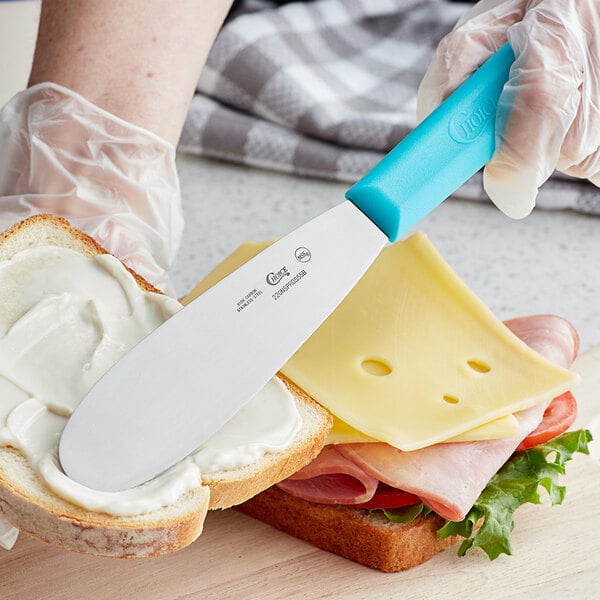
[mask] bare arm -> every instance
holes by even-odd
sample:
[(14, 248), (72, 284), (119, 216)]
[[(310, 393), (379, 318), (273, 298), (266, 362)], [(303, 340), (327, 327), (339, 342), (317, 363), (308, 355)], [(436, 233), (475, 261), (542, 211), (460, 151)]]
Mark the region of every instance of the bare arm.
[(43, 0), (37, 44), (29, 84), (51, 81), (72, 89), (100, 107), (130, 122), (146, 128), (172, 143), (177, 143), (198, 76), (214, 40), (231, 4), (231, 0)]

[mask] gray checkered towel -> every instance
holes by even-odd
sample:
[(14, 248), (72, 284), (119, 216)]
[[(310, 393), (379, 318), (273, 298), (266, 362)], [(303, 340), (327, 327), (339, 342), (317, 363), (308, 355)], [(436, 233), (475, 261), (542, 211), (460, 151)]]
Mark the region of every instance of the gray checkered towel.
[[(296, 2), (279, 6), (260, 0), (247, 0), (241, 3), (220, 32), (199, 80), (180, 141), (179, 150), (254, 166), (353, 183), (371, 168), (415, 126), (417, 88), (438, 42), (453, 26), (469, 4), (439, 0), (317, 0), (313, 2)], [(537, 205), (548, 208), (568, 208), (600, 215), (600, 192), (590, 183), (554, 176), (540, 191)], [(472, 199), (486, 199), (479, 173), (463, 186), (455, 195)]]

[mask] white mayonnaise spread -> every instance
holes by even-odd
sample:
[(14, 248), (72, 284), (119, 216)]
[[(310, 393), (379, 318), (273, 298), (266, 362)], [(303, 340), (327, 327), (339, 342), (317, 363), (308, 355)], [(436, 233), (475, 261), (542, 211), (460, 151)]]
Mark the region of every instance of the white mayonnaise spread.
[(234, 469), (250, 464), (270, 451), (282, 451), (290, 445), (301, 426), (301, 419), (291, 394), (279, 380), (273, 379), (229, 422), (196, 452), (150, 482), (124, 492), (101, 492), (89, 489), (68, 478), (60, 468), (57, 456), (58, 441), (68, 418), (82, 397), (104, 372), (138, 341), (182, 307), (177, 301), (167, 296), (143, 291), (119, 261), (110, 255), (87, 257), (69, 249), (54, 247), (37, 247), (20, 252), (11, 259), (0, 263), (0, 445), (10, 445), (21, 451), (45, 483), (61, 497), (89, 510), (124, 516), (146, 513), (176, 501), (182, 494), (200, 486), (201, 474)]

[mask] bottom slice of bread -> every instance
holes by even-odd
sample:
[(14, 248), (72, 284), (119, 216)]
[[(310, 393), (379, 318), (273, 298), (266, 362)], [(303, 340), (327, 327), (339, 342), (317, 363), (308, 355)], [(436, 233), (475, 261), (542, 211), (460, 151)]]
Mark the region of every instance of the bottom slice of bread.
[(439, 516), (421, 517), (408, 524), (393, 523), (380, 514), (345, 506), (318, 504), (295, 497), (274, 486), (239, 506), (237, 510), (323, 549), (372, 568), (387, 572), (396, 572), (406, 570), (425, 562), (441, 551), (456, 543), (459, 537), (451, 537), (443, 540), (437, 539), (436, 532), (445, 522)]

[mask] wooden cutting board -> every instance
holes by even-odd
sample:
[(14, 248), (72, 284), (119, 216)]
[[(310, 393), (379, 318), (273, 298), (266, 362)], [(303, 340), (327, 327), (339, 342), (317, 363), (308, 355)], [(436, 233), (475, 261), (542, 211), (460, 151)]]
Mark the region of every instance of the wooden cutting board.
[[(491, 562), (479, 551), (459, 560), (454, 548), (442, 553), (423, 565), (404, 573), (386, 574), (375, 571), (320, 550), (232, 510), (208, 514), (203, 535), (191, 546), (173, 555), (160, 558), (128, 561), (71, 554), (21, 535), (12, 551), (0, 551), (0, 597), (4, 600), (113, 600), (123, 598), (134, 600), (215, 599), (234, 600), (300, 598), (387, 599), (396, 598), (421, 600), (425, 598), (463, 599), (477, 597), (489, 600), (504, 598), (600, 598), (600, 464), (588, 457), (580, 457), (567, 465), (567, 498), (560, 507), (524, 505), (516, 514), (512, 557), (502, 556)], [(580, 406), (577, 425), (586, 426), (600, 411), (600, 349), (600, 345), (580, 357), (574, 367), (582, 376), (582, 383), (576, 391)]]

